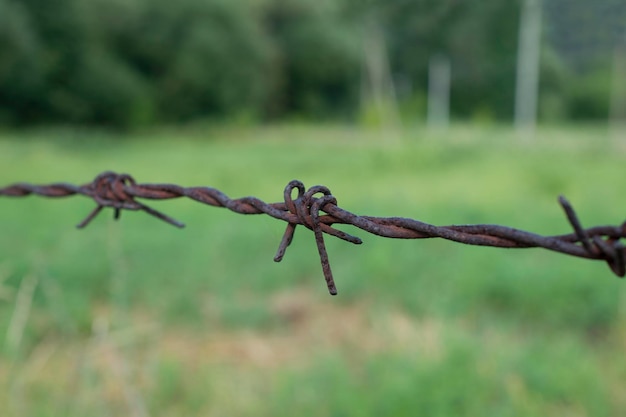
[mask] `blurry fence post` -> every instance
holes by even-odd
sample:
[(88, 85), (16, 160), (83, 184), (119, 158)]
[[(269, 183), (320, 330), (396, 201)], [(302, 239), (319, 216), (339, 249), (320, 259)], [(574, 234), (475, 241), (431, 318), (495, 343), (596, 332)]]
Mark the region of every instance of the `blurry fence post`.
[(449, 123), (449, 105), (451, 69), (449, 58), (443, 55), (436, 55), (430, 58), (429, 66), (428, 93), (427, 124), (429, 128), (437, 128), (444, 129), (448, 127)]
[(383, 31), (378, 22), (373, 19), (365, 26), (364, 47), (364, 72), (361, 85), (362, 105), (376, 124), (382, 128), (387, 138), (389, 131), (397, 128), (400, 124), (400, 118), (397, 106), (397, 99), (390, 65), (390, 61), (386, 45)]
[(516, 129), (523, 138), (532, 138), (536, 127), (538, 87), (539, 85), (539, 70), (541, 35), (541, 0), (524, 0), (521, 7), (518, 47), (514, 121)]
[(617, 144), (626, 144), (626, 33), (623, 38), (617, 41), (614, 49), (612, 75), (610, 105), (610, 109), (609, 122), (611, 139)]

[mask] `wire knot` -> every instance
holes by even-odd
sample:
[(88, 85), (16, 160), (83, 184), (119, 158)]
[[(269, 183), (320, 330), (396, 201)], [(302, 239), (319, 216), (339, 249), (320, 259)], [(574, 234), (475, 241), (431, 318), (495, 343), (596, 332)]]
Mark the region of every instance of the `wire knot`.
[[(362, 243), (361, 239), (336, 229), (321, 221), (320, 214), (328, 204), (337, 205), (337, 201), (328, 188), (324, 186), (317, 185), (306, 190), (302, 182), (293, 179), (286, 187), (284, 191), (284, 199), (287, 210), (296, 216), (299, 223), (288, 223), (274, 260), (279, 263), (284, 256), (286, 250), (292, 241), (296, 226), (300, 223), (314, 232), (316, 242), (326, 283), (330, 294), (336, 295), (337, 291), (328, 258), (323, 235), (326, 233), (355, 244)], [(293, 199), (293, 190), (298, 192), (297, 199)], [(320, 193), (322, 197), (315, 197)]]
[[(612, 271), (618, 277), (623, 278), (626, 274), (626, 249), (621, 241), (619, 237), (608, 236), (604, 240), (601, 236), (593, 235), (590, 239), (589, 235), (582, 225), (569, 201), (564, 196), (559, 196), (559, 202), (564, 210), (569, 221), (574, 229), (577, 239), (585, 250), (591, 257), (605, 260)], [(626, 221), (618, 229), (616, 236), (622, 236), (626, 235)]]
[(97, 175), (91, 185), (93, 192), (92, 196), (99, 205), (105, 207), (113, 207), (118, 211), (121, 209), (140, 210), (140, 203), (135, 201), (133, 197), (125, 192), (125, 185), (135, 186), (136, 182), (133, 177), (127, 174), (119, 174), (109, 171)]
[(597, 251), (600, 252), (610, 268), (615, 275), (622, 278), (626, 275), (626, 249), (623, 244), (619, 239), (609, 238), (605, 240), (598, 236), (593, 236), (592, 240)]
[(140, 210), (144, 211), (151, 215), (169, 223), (177, 227), (185, 227), (183, 224), (135, 200), (133, 195), (128, 191), (137, 184), (133, 177), (127, 174), (119, 174), (111, 171), (107, 171), (98, 175), (91, 183), (84, 186), (85, 193), (93, 198), (97, 205), (85, 219), (76, 226), (79, 228), (84, 228), (97, 216), (104, 207), (112, 207), (114, 210), (114, 219), (119, 220), (122, 209), (135, 211)]

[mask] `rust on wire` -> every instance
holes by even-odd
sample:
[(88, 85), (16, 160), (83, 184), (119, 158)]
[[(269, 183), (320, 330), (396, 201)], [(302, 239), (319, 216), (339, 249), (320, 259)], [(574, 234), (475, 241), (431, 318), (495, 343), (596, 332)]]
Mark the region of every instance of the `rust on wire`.
[(274, 260), (280, 262), (292, 240), (297, 226), (303, 226), (313, 231), (324, 275), (329, 292), (335, 296), (337, 292), (324, 241), (324, 233), (355, 244), (362, 243), (361, 239), (332, 227), (335, 224), (348, 224), (375, 235), (389, 238), (410, 239), (441, 238), (465, 244), (509, 248), (541, 248), (581, 258), (605, 261), (616, 276), (623, 278), (626, 274), (626, 249), (621, 240), (626, 238), (626, 222), (618, 226), (601, 226), (584, 229), (570, 203), (563, 196), (558, 199), (574, 232), (569, 234), (550, 236), (544, 236), (508, 227), (496, 225), (455, 225), (438, 227), (409, 218), (360, 216), (340, 208), (336, 199), (327, 187), (317, 185), (308, 189), (298, 180), (291, 181), (284, 190), (284, 202), (266, 203), (255, 197), (232, 199), (217, 189), (208, 187), (183, 187), (172, 184), (138, 184), (130, 175), (104, 171), (91, 182), (80, 186), (64, 183), (41, 185), (18, 183), (0, 189), (0, 196), (22, 197), (32, 194), (48, 197), (64, 197), (79, 194), (92, 198), (97, 206), (76, 227), (83, 228), (106, 207), (113, 208), (115, 220), (119, 218), (122, 210), (143, 211), (176, 227), (185, 227), (182, 223), (140, 202), (136, 199), (160, 200), (184, 197), (212, 206), (223, 207), (240, 214), (265, 214), (288, 223)]

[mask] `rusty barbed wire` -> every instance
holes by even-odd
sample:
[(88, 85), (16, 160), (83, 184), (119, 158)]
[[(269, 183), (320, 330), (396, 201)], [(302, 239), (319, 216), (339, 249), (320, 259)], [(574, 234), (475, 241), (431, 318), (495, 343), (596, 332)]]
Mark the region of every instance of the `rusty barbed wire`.
[[(47, 197), (64, 197), (79, 194), (92, 198), (98, 206), (76, 227), (84, 228), (106, 207), (114, 208), (114, 218), (119, 219), (122, 210), (143, 211), (176, 227), (185, 227), (182, 223), (136, 200), (141, 199), (160, 200), (186, 197), (198, 202), (217, 207), (224, 207), (238, 214), (265, 214), (288, 223), (274, 260), (280, 262), (292, 241), (296, 227), (300, 225), (313, 231), (326, 283), (331, 296), (337, 293), (324, 241), (324, 233), (355, 244), (362, 244), (362, 239), (332, 227), (335, 223), (351, 225), (375, 235), (389, 238), (408, 239), (440, 238), (465, 244), (506, 248), (541, 248), (581, 258), (606, 261), (615, 276), (622, 277), (626, 275), (626, 250), (621, 240), (626, 238), (626, 221), (619, 226), (601, 226), (584, 229), (571, 205), (562, 195), (558, 200), (575, 232), (569, 234), (545, 236), (509, 227), (489, 224), (436, 226), (408, 218), (360, 216), (340, 208), (336, 199), (327, 187), (319, 185), (306, 189), (302, 182), (295, 180), (288, 183), (283, 192), (284, 202), (266, 203), (255, 197), (232, 199), (217, 189), (208, 187), (183, 187), (172, 184), (138, 184), (130, 175), (104, 171), (91, 182), (80, 186), (64, 183), (41, 185), (18, 183), (0, 189), (0, 196), (19, 197), (34, 194)], [(297, 198), (293, 197), (293, 191), (297, 191)]]

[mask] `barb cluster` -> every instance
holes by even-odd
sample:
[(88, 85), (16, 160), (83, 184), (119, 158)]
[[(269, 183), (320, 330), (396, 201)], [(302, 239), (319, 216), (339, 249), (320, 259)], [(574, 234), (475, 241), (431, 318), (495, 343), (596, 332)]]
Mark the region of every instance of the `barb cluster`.
[(96, 203), (96, 208), (76, 227), (83, 228), (105, 207), (113, 207), (115, 220), (119, 218), (122, 210), (140, 210), (177, 227), (185, 227), (182, 223), (138, 201), (137, 198), (159, 200), (185, 197), (212, 206), (223, 207), (240, 214), (265, 214), (288, 223), (274, 260), (280, 262), (293, 239), (296, 226), (301, 225), (313, 231), (329, 293), (333, 295), (337, 293), (324, 242), (324, 233), (355, 244), (362, 243), (361, 239), (332, 227), (333, 224), (348, 224), (378, 236), (405, 239), (441, 238), (465, 244), (509, 248), (526, 248), (537, 247), (577, 257), (605, 261), (618, 278), (626, 275), (626, 250), (622, 241), (626, 236), (626, 222), (618, 226), (602, 226), (584, 229), (570, 203), (563, 196), (559, 197), (559, 202), (573, 228), (574, 233), (552, 236), (544, 236), (508, 227), (496, 225), (465, 225), (435, 226), (408, 218), (359, 216), (339, 207), (336, 199), (327, 187), (317, 185), (308, 189), (298, 180), (291, 181), (284, 190), (284, 202), (266, 203), (255, 197), (232, 199), (217, 189), (206, 187), (183, 187), (172, 184), (138, 184), (130, 175), (105, 172), (96, 177), (92, 182), (79, 186), (63, 183), (57, 183), (48, 185), (16, 184), (0, 189), (0, 196), (18, 197), (33, 194), (49, 197), (63, 197), (79, 194), (92, 198)]

